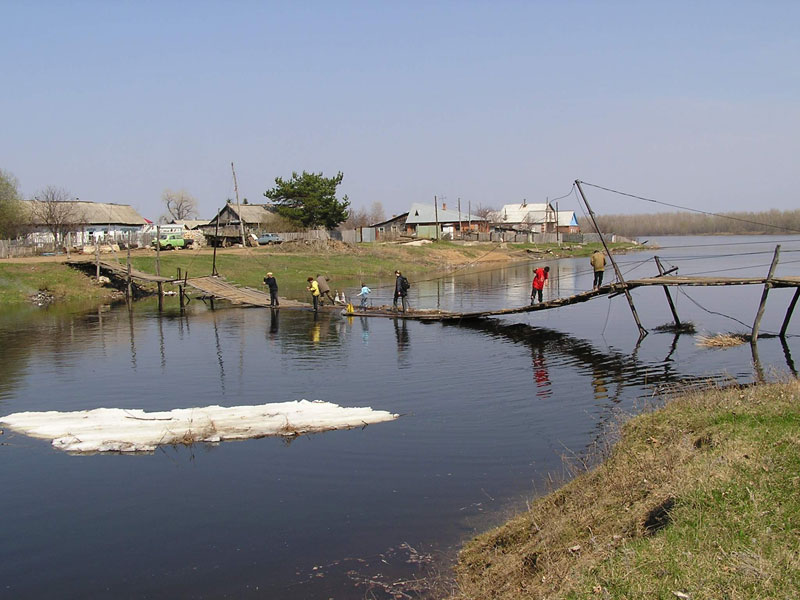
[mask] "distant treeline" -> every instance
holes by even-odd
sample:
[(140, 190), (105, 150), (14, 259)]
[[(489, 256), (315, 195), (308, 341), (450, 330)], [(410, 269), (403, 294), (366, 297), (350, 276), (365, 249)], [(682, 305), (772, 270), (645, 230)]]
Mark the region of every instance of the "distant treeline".
[[(682, 212), (624, 215), (598, 215), (597, 220), (601, 231), (631, 237), (653, 235), (691, 235), (714, 234), (773, 234), (800, 233), (800, 209), (787, 211), (773, 210), (762, 212), (735, 212), (723, 213), (718, 216), (711, 216), (702, 214)], [(582, 232), (594, 232), (594, 227), (586, 217), (580, 217), (579, 222)]]

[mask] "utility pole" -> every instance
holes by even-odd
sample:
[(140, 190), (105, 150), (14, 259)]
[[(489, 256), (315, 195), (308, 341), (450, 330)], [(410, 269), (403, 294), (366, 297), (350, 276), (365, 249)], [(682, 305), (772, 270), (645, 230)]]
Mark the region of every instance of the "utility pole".
[(244, 232), (243, 220), (240, 209), (240, 206), (237, 180), (233, 161), (231, 164), (234, 182), (235, 196), (236, 196), (237, 212), (239, 217), (240, 231), (242, 246), (246, 247), (245, 237)]
[(458, 204), (459, 224), (459, 234), (462, 239), (463, 239), (462, 221), (461, 216), (461, 212), (460, 197), (458, 197), (457, 206)]
[(436, 236), (436, 240), (439, 241), (439, 232), (438, 211), (438, 200), (436, 196), (434, 196), (435, 219)]
[(648, 334), (647, 330), (643, 327), (639, 318), (627, 285), (618, 266), (611, 253), (602, 234), (599, 229), (593, 212), (582, 189), (580, 180), (576, 180), (575, 183), (587, 209), (588, 213), (603, 246), (615, 271), (618, 281), (622, 284), (624, 293), (627, 299), (633, 316), (639, 330), (639, 336), (640, 340)]

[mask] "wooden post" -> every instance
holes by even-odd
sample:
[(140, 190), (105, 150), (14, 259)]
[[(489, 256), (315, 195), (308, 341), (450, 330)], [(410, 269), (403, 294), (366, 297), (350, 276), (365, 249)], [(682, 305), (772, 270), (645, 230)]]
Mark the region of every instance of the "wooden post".
[(67, 260), (70, 260), (70, 256), (71, 236), (71, 232), (68, 232), (67, 235), (66, 248), (65, 246), (66, 252)]
[(211, 276), (213, 277), (219, 275), (216, 266), (216, 261), (217, 245), (220, 244), (218, 232), (219, 230), (219, 226), (220, 210), (216, 217), (215, 231), (213, 251), (212, 270)]
[(438, 211), (438, 200), (436, 196), (434, 198), (435, 217), (436, 239), (438, 242), (439, 238), (439, 232)]
[(763, 316), (764, 311), (768, 294), (772, 286), (772, 278), (778, 262), (781, 246), (777, 244), (771, 265), (767, 277), (759, 306), (752, 330), (751, 339), (751, 343), (755, 344), (758, 336), (760, 321)]
[[(680, 328), (681, 323), (679, 318), (674, 304), (669, 291), (666, 285), (662, 286), (662, 287), (666, 296), (668, 303), (674, 319), (675, 326)], [(662, 265), (658, 256), (654, 256), (660, 276), (665, 276), (665, 271)]]
[(163, 283), (160, 281), (157, 282), (158, 298), (158, 309), (160, 313), (163, 309)]
[(185, 307), (183, 286), (181, 283), (179, 286), (179, 304), (181, 311), (183, 311)]
[(780, 331), (780, 337), (784, 339), (793, 312), (798, 300), (800, 297), (800, 286), (795, 291), (794, 295), (787, 310), (783, 324)]
[(647, 330), (643, 327), (639, 318), (627, 285), (617, 264), (613, 257), (597, 224), (594, 213), (589, 205), (578, 179), (575, 183), (583, 200), (596, 231), (597, 232), (615, 271), (617, 278), (622, 285), (633, 316), (639, 330), (639, 335), (640, 339), (648, 334)]
[(100, 260), (99, 243), (96, 236), (95, 237), (95, 244), (96, 266), (96, 279), (99, 280), (100, 274)]
[(240, 231), (242, 246), (246, 247), (243, 219), (241, 213), (239, 199), (238, 188), (238, 184), (236, 176), (233, 161), (231, 164), (233, 176), (235, 193), (237, 206), (237, 210), (239, 219), (240, 227)]
[(131, 251), (130, 247), (131, 243), (131, 233), (132, 232), (128, 231), (127, 242), (127, 272), (126, 295), (127, 298), (132, 298), (132, 289), (131, 266)]
[(157, 225), (156, 230), (156, 254), (155, 269), (156, 275), (160, 276), (160, 225)]
[(458, 206), (459, 222), (459, 235), (462, 240), (463, 238), (463, 234), (461, 218), (461, 212), (460, 197), (458, 197), (458, 201), (457, 202)]

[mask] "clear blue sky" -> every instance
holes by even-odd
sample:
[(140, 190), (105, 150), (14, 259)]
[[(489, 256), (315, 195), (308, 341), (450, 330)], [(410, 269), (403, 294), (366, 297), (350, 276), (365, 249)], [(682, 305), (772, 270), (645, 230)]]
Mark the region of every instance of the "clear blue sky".
[[(632, 193), (712, 211), (797, 208), (800, 185), (800, 2), (534, 2), (378, 2), (34, 1), (0, 0), (2, 87), (0, 94), (0, 168), (15, 174), (26, 197), (51, 184), (85, 200), (128, 203), (153, 220), (163, 213), (162, 190), (184, 188), (197, 198), (202, 216), (209, 218), (234, 191), (229, 163), (235, 162), (242, 198), (263, 203), (263, 192), (292, 171), (344, 172), (342, 191), (356, 207), (382, 201), (388, 216), (444, 194), (449, 204), (498, 206), (517, 201), (539, 202), (568, 193), (575, 178)], [(587, 189), (597, 213), (652, 211), (652, 205)], [(560, 208), (578, 208), (574, 200), (564, 199)]]

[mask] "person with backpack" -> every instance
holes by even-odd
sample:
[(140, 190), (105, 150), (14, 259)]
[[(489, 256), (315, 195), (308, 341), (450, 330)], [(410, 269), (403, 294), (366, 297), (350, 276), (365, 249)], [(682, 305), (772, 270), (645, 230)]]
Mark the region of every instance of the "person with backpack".
[(543, 301), (543, 287), (548, 279), (550, 270), (549, 266), (542, 268), (541, 267), (536, 269), (534, 278), (532, 283), (531, 304), (534, 304), (535, 299), (538, 295), (539, 304)]
[(398, 299), (401, 299), (402, 312), (406, 312), (408, 307), (406, 298), (410, 285), (406, 277), (403, 276), (399, 270), (395, 271), (396, 278), (393, 302), (393, 310), (397, 310), (398, 306)]
[(268, 285), (270, 296), (270, 306), (279, 306), (278, 291), (278, 287), (277, 282), (272, 272), (268, 272), (264, 280), (264, 285)]

